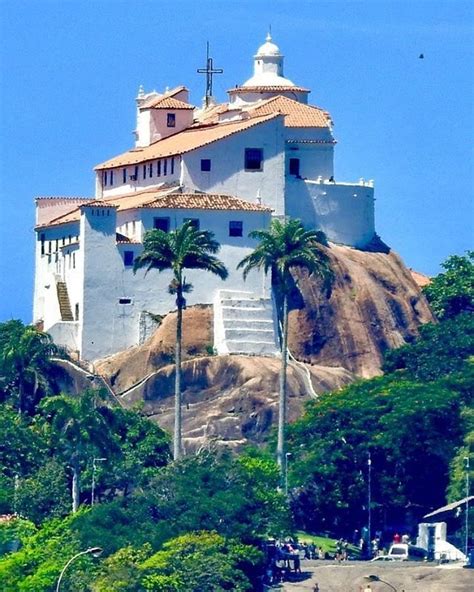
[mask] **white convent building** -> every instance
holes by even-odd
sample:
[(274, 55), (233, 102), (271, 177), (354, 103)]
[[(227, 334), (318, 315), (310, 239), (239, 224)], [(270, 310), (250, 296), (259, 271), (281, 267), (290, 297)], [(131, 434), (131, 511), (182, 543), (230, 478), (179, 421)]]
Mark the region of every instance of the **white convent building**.
[(191, 218), (199, 228), (211, 230), (222, 246), (219, 255), (230, 272), (225, 282), (209, 273), (189, 271), (186, 275), (194, 287), (187, 304), (214, 304), (215, 346), (220, 354), (237, 352), (271, 354), (276, 352), (273, 310), (269, 280), (256, 271), (244, 282), (236, 264), (253, 249), (256, 243), (247, 237), (250, 231), (267, 227), (273, 215), (300, 218), (306, 226), (323, 230), (332, 242), (363, 249), (374, 237), (374, 182), (345, 183), (335, 180), (333, 123), (327, 111), (308, 104), (308, 91), (283, 76), (283, 56), (269, 35), (254, 57), (254, 74), (246, 83), (229, 91), (229, 103), (216, 104), (211, 98), (201, 109), (189, 104), (188, 91), (184, 86), (163, 93), (139, 91), (137, 99), (137, 122), (134, 148), (96, 166), (96, 193), (94, 198), (45, 197), (36, 199), (36, 265), (34, 303), (34, 323), (40, 323), (56, 342), (69, 348), (85, 360), (93, 360), (141, 343), (154, 327), (153, 315), (167, 313), (175, 308), (174, 299), (167, 291), (170, 276), (156, 271), (133, 273), (133, 260), (141, 252), (144, 233), (154, 228), (169, 231)]

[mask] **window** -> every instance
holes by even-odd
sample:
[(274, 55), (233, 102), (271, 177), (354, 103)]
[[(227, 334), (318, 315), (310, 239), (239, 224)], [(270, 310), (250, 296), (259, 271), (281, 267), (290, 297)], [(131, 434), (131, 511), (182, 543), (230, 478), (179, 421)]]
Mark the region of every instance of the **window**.
[(245, 170), (250, 171), (259, 171), (263, 170), (263, 150), (259, 148), (245, 148)]
[(123, 174), (123, 183), (126, 183), (127, 181), (127, 170), (125, 167), (122, 172)]
[(185, 217), (184, 222), (190, 222), (192, 227), (196, 230), (199, 230), (200, 226), (200, 224), (199, 219), (193, 218), (186, 218)]
[(132, 302), (131, 298), (120, 298), (119, 300), (119, 304), (125, 305), (127, 304), (131, 304)]
[(103, 185), (106, 186), (107, 186), (108, 177), (108, 173), (106, 169), (104, 172), (103, 170)]
[(170, 219), (167, 217), (156, 217), (153, 219), (153, 223), (154, 229), (156, 229), (161, 230), (165, 232), (169, 232), (170, 224)]
[(114, 180), (114, 174), (113, 170), (110, 170), (109, 173), (109, 183), (112, 187)]
[(74, 270), (76, 266), (76, 254), (77, 253), (73, 252), (72, 257), (72, 266)]
[(167, 127), (175, 127), (176, 123), (176, 115), (173, 113), (167, 113)]
[(153, 177), (153, 163), (151, 163), (153, 162), (149, 163), (149, 176), (150, 178)]
[(45, 234), (43, 233), (40, 234), (41, 248), (41, 255), (44, 255), (45, 253)]
[(78, 321), (79, 319), (79, 305), (77, 302), (75, 305), (75, 320)]
[(243, 235), (243, 222), (241, 221), (229, 221), (229, 236), (232, 237), (242, 237)]
[(143, 179), (146, 179), (147, 173), (147, 166), (145, 165), (143, 165)]
[(174, 158), (173, 156), (170, 160), (170, 174), (173, 175), (174, 173)]
[(163, 175), (166, 176), (167, 174), (167, 161), (168, 163), (167, 159), (164, 159), (163, 164)]
[(298, 158), (290, 158), (289, 161), (289, 171), (290, 175), (300, 176), (300, 159)]
[(128, 267), (133, 266), (134, 260), (134, 252), (132, 251), (124, 251), (123, 256), (124, 262), (124, 266)]
[(201, 171), (204, 172), (210, 172), (211, 170), (211, 160), (209, 159), (201, 159)]
[(161, 161), (160, 159), (157, 163), (157, 176), (160, 177), (161, 175)]

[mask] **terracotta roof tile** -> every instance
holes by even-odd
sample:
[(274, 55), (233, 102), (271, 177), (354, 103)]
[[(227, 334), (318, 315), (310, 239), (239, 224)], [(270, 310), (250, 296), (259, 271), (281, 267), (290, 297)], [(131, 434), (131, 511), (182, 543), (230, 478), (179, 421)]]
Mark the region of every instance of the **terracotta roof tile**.
[(96, 166), (95, 170), (105, 169), (124, 166), (185, 153), (225, 138), (270, 120), (282, 114), (273, 113), (256, 117), (243, 121), (236, 121), (203, 127), (194, 127), (157, 141), (149, 146), (133, 149)]
[(246, 86), (236, 87), (227, 91), (228, 94), (232, 94), (246, 92), (276, 92), (280, 91), (285, 92), (290, 92), (292, 91), (310, 93), (310, 90), (303, 87), (293, 86), (288, 86)]
[(80, 208), (85, 205), (95, 205), (105, 207), (116, 207), (118, 212), (139, 207), (144, 204), (155, 200), (164, 193), (176, 190), (177, 186), (164, 185), (164, 186), (151, 188), (143, 191), (116, 196), (106, 198), (102, 200), (91, 200), (52, 220), (45, 224), (36, 226), (36, 228), (41, 228), (60, 225), (72, 222), (78, 222), (80, 219)]
[(174, 98), (172, 97), (162, 96), (150, 100), (143, 104), (140, 108), (140, 110), (149, 109), (180, 109), (193, 110), (194, 106)]
[(193, 209), (216, 210), (226, 210), (264, 212), (272, 212), (271, 208), (231, 196), (222, 194), (177, 193), (173, 193), (159, 198), (153, 202), (139, 207), (146, 208), (177, 209)]
[(331, 119), (328, 112), (316, 107), (301, 103), (283, 96), (278, 96), (269, 99), (263, 103), (248, 110), (252, 115), (257, 116), (265, 115), (279, 111), (285, 115), (285, 127), (330, 127)]

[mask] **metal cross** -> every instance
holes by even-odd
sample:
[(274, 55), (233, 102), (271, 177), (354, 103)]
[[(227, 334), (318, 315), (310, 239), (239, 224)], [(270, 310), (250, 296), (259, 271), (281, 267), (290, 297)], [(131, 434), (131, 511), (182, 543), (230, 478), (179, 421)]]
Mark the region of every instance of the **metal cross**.
[(209, 55), (209, 42), (207, 42), (207, 49), (206, 68), (201, 68), (196, 71), (199, 73), (206, 73), (206, 85), (205, 102), (205, 106), (208, 107), (212, 96), (212, 80), (213, 74), (223, 73), (223, 69), (213, 67), (213, 59)]

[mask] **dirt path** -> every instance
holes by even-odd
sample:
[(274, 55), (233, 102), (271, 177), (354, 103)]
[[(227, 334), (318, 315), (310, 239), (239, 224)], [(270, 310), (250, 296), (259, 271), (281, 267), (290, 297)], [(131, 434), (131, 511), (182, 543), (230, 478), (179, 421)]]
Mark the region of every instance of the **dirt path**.
[(369, 583), (363, 576), (368, 575), (375, 575), (391, 585), (380, 582), (370, 582), (370, 591), (375, 592), (388, 592), (394, 589), (398, 592), (471, 592), (474, 588), (474, 570), (449, 565), (441, 566), (430, 564), (408, 563), (389, 563), (349, 562), (338, 564), (327, 561), (303, 561), (301, 567), (303, 572), (300, 581), (286, 582), (278, 589), (285, 592), (308, 591), (312, 592), (317, 582), (321, 592), (363, 592)]

